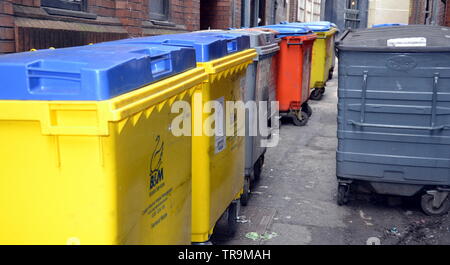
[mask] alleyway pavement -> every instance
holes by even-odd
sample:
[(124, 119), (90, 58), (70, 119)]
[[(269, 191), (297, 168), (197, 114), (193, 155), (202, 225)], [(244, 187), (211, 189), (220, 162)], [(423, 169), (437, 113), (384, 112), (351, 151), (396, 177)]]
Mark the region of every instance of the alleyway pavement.
[(288, 122), (281, 124), (279, 145), (267, 151), (261, 179), (255, 186), (248, 205), (240, 208), (238, 231), (231, 239), (221, 236), (213, 236), (212, 240), (214, 244), (247, 244), (251, 245), (292, 244), (365, 244), (373, 242), (384, 244), (450, 244), (450, 221), (448, 217), (428, 217), (420, 211), (420, 202), (417, 198), (405, 199), (390, 197), (361, 195), (345, 206), (337, 206), (336, 201), (337, 184), (335, 174), (335, 152), (337, 144), (336, 131), (337, 97), (337, 74), (328, 83), (326, 93), (321, 101), (309, 101), (314, 113), (306, 127), (297, 127)]

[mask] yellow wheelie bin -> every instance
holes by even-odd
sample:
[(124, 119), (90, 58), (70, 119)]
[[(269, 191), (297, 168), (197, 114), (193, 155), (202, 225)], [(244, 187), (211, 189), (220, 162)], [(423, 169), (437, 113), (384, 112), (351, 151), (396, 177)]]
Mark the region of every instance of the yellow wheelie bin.
[[(193, 159), (192, 170), (192, 243), (202, 243), (208, 241), (216, 225), (220, 218), (228, 220), (228, 228), (226, 232), (230, 234), (234, 232), (237, 215), (238, 201), (243, 191), (245, 170), (245, 134), (238, 137), (237, 132), (245, 128), (245, 122), (238, 123), (233, 107), (229, 108), (226, 103), (230, 101), (235, 102), (244, 100), (244, 93), (246, 81), (246, 69), (257, 55), (255, 49), (249, 49), (250, 41), (248, 36), (232, 34), (208, 32), (197, 32), (183, 34), (154, 36), (114, 42), (125, 44), (161, 44), (179, 47), (193, 47), (196, 51), (197, 66), (205, 69), (209, 79), (204, 82), (203, 89), (194, 91), (192, 109), (193, 117), (192, 136), (192, 155)], [(204, 129), (213, 115), (215, 119), (215, 131), (221, 130), (223, 134), (215, 134), (209, 129)], [(222, 111), (216, 110), (208, 114), (208, 106), (211, 101), (223, 107)], [(232, 136), (224, 133), (233, 131)]]
[(317, 22), (293, 23), (287, 23), (285, 24), (305, 26), (317, 34), (317, 38), (313, 47), (312, 66), (311, 70), (310, 85), (312, 89), (310, 99), (315, 100), (320, 100), (325, 92), (326, 82), (332, 78), (335, 62), (335, 50), (334, 48), (335, 36), (338, 31), (335, 24), (325, 21), (321, 21)]
[(171, 131), (171, 123), (178, 115), (170, 110), (176, 100), (190, 101), (195, 90), (202, 87), (207, 77), (203, 69), (195, 66), (195, 51), (191, 48), (156, 46), (150, 47), (82, 47), (31, 52), (0, 56), (0, 196), (0, 244), (191, 244), (191, 137), (176, 137)]

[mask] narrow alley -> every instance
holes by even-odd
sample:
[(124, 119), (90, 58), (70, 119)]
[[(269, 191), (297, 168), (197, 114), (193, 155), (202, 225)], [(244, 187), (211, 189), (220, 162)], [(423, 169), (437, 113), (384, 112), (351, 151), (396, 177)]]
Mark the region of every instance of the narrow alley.
[(337, 183), (335, 173), (335, 153), (337, 142), (336, 132), (337, 72), (327, 84), (327, 91), (321, 101), (309, 101), (314, 112), (306, 127), (297, 127), (288, 122), (281, 124), (280, 133), (280, 144), (276, 147), (268, 150), (265, 156), (265, 163), (260, 181), (256, 184), (248, 205), (240, 208), (238, 232), (233, 238), (218, 235), (213, 238), (213, 243), (236, 245), (243, 244), (258, 245), (262, 244), (275, 245), (319, 244), (358, 245), (369, 243), (394, 244), (450, 244), (450, 222), (448, 216), (440, 217), (428, 217), (420, 210), (420, 198), (404, 199), (395, 197), (359, 195), (346, 206), (338, 206), (336, 202)]

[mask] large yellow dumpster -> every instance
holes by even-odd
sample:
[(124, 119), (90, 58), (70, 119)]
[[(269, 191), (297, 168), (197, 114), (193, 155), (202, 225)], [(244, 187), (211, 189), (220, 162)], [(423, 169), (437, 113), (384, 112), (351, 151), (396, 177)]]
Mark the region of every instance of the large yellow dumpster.
[(320, 100), (325, 92), (325, 86), (327, 81), (332, 78), (335, 56), (334, 48), (334, 44), (335, 34), (337, 33), (337, 29), (333, 27), (326, 31), (318, 31), (314, 30), (318, 37), (315, 42), (313, 48), (312, 67), (310, 83), (311, 88), (315, 89), (311, 93), (311, 99), (316, 100)]
[[(221, 216), (231, 214), (230, 227), (236, 220), (236, 201), (243, 192), (245, 161), (245, 135), (239, 136), (235, 133), (231, 136), (212, 135), (213, 131), (203, 128), (212, 115), (218, 118), (215, 125), (220, 125), (224, 132), (229, 131), (237, 131), (243, 128), (237, 128), (238, 119), (227, 119), (227, 112), (233, 111), (226, 106), (227, 101), (240, 101), (244, 100), (245, 79), (247, 66), (252, 63), (257, 54), (254, 49), (249, 49), (250, 40), (248, 36), (213, 32), (196, 32), (192, 33), (169, 35), (163, 35), (116, 41), (111, 43), (119, 45), (140, 45), (144, 48), (148, 45), (157, 44), (179, 47), (193, 47), (196, 51), (197, 66), (205, 69), (208, 76), (201, 89), (194, 91), (192, 106), (193, 121), (192, 132), (192, 192), (192, 242), (204, 242), (208, 240)], [(216, 116), (216, 112), (208, 113), (207, 106), (210, 101), (218, 102), (224, 109), (222, 113)], [(245, 121), (241, 125), (245, 127)]]
[[(190, 101), (195, 89), (201, 89), (207, 76), (202, 68), (195, 68), (195, 55), (193, 49), (165, 47), (144, 49), (104, 47), (100, 49), (93, 47), (87, 49), (67, 49), (0, 56), (0, 77), (3, 81), (0, 85), (0, 210), (0, 244), (189, 244), (191, 240), (191, 137), (175, 137), (171, 132), (171, 121), (179, 114), (171, 112), (171, 106), (177, 100)], [(181, 56), (184, 60), (170, 60)]]
[[(250, 40), (248, 36), (228, 33), (206, 32), (197, 32), (190, 34), (185, 34), (180, 42), (191, 41), (197, 49), (197, 60), (197, 65), (204, 68), (209, 77), (202, 91), (196, 90), (193, 101), (193, 141), (192, 155), (193, 159), (192, 170), (193, 189), (192, 206), (192, 242), (197, 243), (208, 241), (217, 223), (222, 216), (226, 217), (228, 233), (234, 233), (237, 215), (238, 201), (243, 192), (245, 173), (245, 134), (238, 135), (238, 131), (245, 131), (245, 120), (241, 123), (237, 120), (235, 109), (228, 106), (226, 102), (234, 102), (243, 101), (246, 82), (246, 69), (253, 61), (257, 54), (255, 49), (250, 49)], [(215, 128), (221, 127), (224, 135), (207, 136), (212, 132), (201, 131), (211, 115), (204, 109), (211, 100), (223, 106), (223, 113), (215, 113)], [(221, 56), (217, 51), (218, 47), (212, 43), (206, 44), (204, 42), (213, 42), (218, 39), (225, 51)], [(199, 54), (207, 55), (199, 58)], [(203, 44), (199, 49), (198, 44)], [(211, 52), (214, 56), (208, 56)]]
[(313, 50), (310, 83), (312, 90), (310, 97), (313, 100), (319, 100), (322, 98), (325, 91), (325, 86), (327, 81), (332, 78), (335, 58), (334, 43), (335, 36), (338, 31), (334, 24), (326, 21), (321, 21), (317, 22), (293, 23), (286, 23), (290, 25), (299, 25), (308, 27), (311, 30), (318, 36), (314, 43)]
[[(203, 242), (208, 241), (215, 225), (218, 220), (233, 200), (239, 199), (243, 191), (245, 168), (245, 136), (199, 136), (193, 135), (193, 188), (192, 242)], [(244, 51), (209, 62), (198, 63), (198, 65), (204, 67), (209, 75), (209, 79), (202, 91), (196, 91), (198, 97), (194, 96), (194, 126), (199, 118), (199, 101), (195, 101), (201, 97), (203, 105), (210, 100), (216, 100), (222, 102), (243, 100), (243, 94), (247, 66), (252, 63), (253, 59), (257, 55), (254, 49)], [(233, 126), (235, 132), (243, 128), (237, 128), (237, 120), (232, 124), (228, 124), (224, 127)], [(211, 114), (203, 113), (202, 119), (204, 123)], [(224, 104), (224, 113), (231, 112)]]

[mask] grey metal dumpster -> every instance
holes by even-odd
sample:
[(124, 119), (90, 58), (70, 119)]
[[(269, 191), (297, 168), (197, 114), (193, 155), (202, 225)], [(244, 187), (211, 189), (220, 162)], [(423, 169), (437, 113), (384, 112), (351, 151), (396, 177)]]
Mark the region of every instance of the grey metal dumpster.
[(380, 194), (407, 196), (421, 195), (421, 205), (424, 212), (430, 215), (438, 215), (446, 213), (450, 206), (448, 195), (450, 188), (450, 27), (423, 26), (404, 26), (344, 32), (336, 44), (339, 59), (338, 120), (338, 142), (337, 155), (338, 205), (346, 204), (358, 186)]
[(262, 145), (262, 140), (267, 139), (271, 135), (262, 135), (259, 129), (255, 131), (250, 129), (253, 124), (257, 124), (256, 121), (261, 122), (258, 116), (260, 113), (260, 102), (267, 102), (267, 126), (272, 129), (274, 124), (279, 121), (273, 114), (270, 103), (276, 100), (276, 59), (275, 55), (278, 53), (280, 40), (276, 38), (274, 33), (270, 32), (252, 29), (245, 30), (231, 31), (231, 32), (244, 34), (250, 36), (250, 47), (257, 50), (258, 56), (248, 68), (244, 96), (246, 102), (253, 101), (257, 104), (258, 112), (249, 112), (246, 121), (246, 153), (245, 172), (246, 180), (244, 188), (244, 193), (241, 199), (241, 204), (246, 206), (250, 193), (250, 187), (260, 176), (264, 160), (264, 155), (266, 151), (266, 147)]

